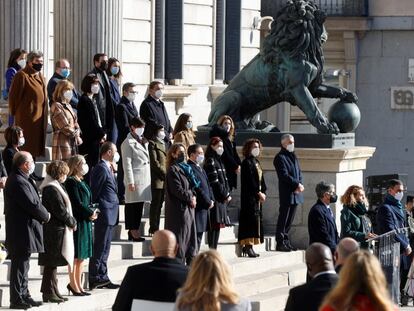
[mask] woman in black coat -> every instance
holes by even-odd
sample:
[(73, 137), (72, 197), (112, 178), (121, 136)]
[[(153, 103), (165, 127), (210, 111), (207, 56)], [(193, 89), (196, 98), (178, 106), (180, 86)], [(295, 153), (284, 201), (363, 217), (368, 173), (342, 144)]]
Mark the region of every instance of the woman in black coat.
[(218, 137), (211, 138), (206, 151), (204, 169), (207, 174), (215, 199), (214, 207), (210, 211), (208, 237), (208, 243), (210, 248), (217, 249), (220, 232), (220, 228), (230, 225), (227, 213), (227, 206), (231, 200), (230, 191), (230, 187), (227, 179), (225, 166), (221, 160), (223, 152), (223, 141)]
[(50, 221), (43, 225), (45, 253), (39, 253), (39, 265), (44, 266), (41, 290), (44, 302), (50, 302), (59, 303), (67, 300), (62, 297), (58, 290), (56, 273), (57, 271), (57, 266), (65, 266), (69, 265), (69, 271), (73, 268), (74, 254), (73, 231), (76, 230), (76, 221), (72, 214), (71, 204), (68, 196), (62, 185), (65, 182), (69, 169), (65, 161), (56, 160), (51, 162), (47, 167), (47, 176), (40, 187), (42, 191), (42, 203), (51, 215)]
[(240, 167), (241, 161), (239, 157), (236, 149), (235, 136), (235, 130), (234, 123), (231, 117), (227, 115), (223, 115), (218, 119), (217, 123), (212, 128), (209, 134), (209, 138), (215, 137), (219, 137), (223, 142), (224, 152), (222, 156), (221, 155), (221, 160), (224, 165), (226, 169), (226, 173), (230, 190), (237, 189), (237, 176), (240, 172)]
[(262, 146), (258, 139), (250, 139), (245, 142), (243, 149), (243, 153), (244, 159), (241, 166), (241, 206), (239, 224), (238, 241), (242, 247), (242, 256), (246, 255), (250, 257), (258, 257), (259, 255), (254, 252), (253, 245), (263, 243), (264, 239), (263, 230), (263, 224), (262, 205), (266, 198), (266, 186), (261, 166), (257, 158), (260, 154)]
[[(94, 95), (99, 92), (99, 81), (97, 76), (93, 74), (88, 74), (82, 81), (81, 87), (83, 94), (80, 99), (77, 107), (78, 111), (78, 122), (82, 132), (81, 137), (83, 141), (83, 144), (79, 146), (79, 153), (85, 156), (87, 162), (91, 170), (99, 162), (99, 152), (100, 146), (106, 139), (106, 134), (102, 125), (104, 121), (104, 116), (100, 115)], [(88, 178), (84, 179), (88, 181)]]

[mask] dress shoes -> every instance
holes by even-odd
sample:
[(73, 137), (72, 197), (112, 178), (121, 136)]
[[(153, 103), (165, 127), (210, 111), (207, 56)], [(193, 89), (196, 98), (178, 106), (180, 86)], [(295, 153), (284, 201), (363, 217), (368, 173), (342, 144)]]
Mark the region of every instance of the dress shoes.
[(96, 289), (103, 288), (107, 285), (111, 283), (109, 280), (107, 281), (102, 281), (94, 282), (90, 282), (89, 287), (90, 290)]
[(32, 307), (29, 303), (24, 302), (20, 302), (18, 303), (12, 304), (11, 303), (9, 308), (12, 309), (17, 309), (24, 310), (28, 309)]
[(42, 305), (42, 302), (38, 301), (36, 301), (32, 298), (30, 297), (28, 297), (23, 299), (25, 303), (26, 303), (32, 306), (33, 307), (38, 307)]
[(285, 241), (285, 245), (293, 251), (297, 251), (298, 249), (295, 247), (291, 245), (290, 241)]
[(290, 252), (293, 250), (286, 245), (281, 243), (278, 243), (276, 247), (276, 251), (285, 252)]
[(102, 288), (113, 289), (117, 289), (121, 286), (119, 284), (115, 284), (111, 282), (108, 283), (108, 284), (101, 287)]
[(54, 303), (58, 303), (58, 304), (63, 302), (65, 301), (57, 296), (58, 295), (52, 294), (43, 294), (42, 296), (43, 302), (48, 303), (46, 302)]

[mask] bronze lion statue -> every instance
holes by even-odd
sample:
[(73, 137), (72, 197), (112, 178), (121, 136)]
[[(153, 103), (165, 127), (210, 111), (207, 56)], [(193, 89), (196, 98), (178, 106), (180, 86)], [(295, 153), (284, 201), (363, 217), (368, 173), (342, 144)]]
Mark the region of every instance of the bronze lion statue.
[(311, 0), (290, 0), (278, 13), (273, 22), (270, 33), (264, 40), (261, 52), (256, 56), (233, 78), (230, 83), (220, 96), (216, 99), (208, 119), (210, 127), (216, 123), (218, 118), (225, 114), (231, 116), (239, 129), (263, 129), (264, 125), (255, 121), (254, 116), (258, 113), (282, 101), (286, 101), (293, 105), (297, 105), (304, 113), (311, 124), (321, 133), (340, 133), (337, 124), (329, 122), (319, 109), (314, 99), (322, 97), (337, 98), (347, 102), (357, 102), (357, 96), (346, 89), (323, 84), (323, 69), (324, 61), (322, 45), (327, 39), (327, 33), (324, 27), (326, 16)]

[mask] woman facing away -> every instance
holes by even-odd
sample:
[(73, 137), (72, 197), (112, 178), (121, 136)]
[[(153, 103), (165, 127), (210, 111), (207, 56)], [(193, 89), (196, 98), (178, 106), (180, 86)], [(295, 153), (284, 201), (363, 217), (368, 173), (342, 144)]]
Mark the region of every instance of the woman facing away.
[(229, 267), (220, 254), (215, 250), (209, 250), (198, 255), (192, 263), (191, 268), (186, 281), (183, 286), (179, 291), (174, 310), (176, 311), (251, 311), (251, 303), (245, 299), (239, 297), (234, 287)]
[(391, 300), (387, 287), (386, 279), (381, 267), (380, 263), (376, 257), (367, 251), (363, 250), (355, 253), (347, 258), (341, 271), (339, 276), (339, 280), (337, 284), (325, 298), (319, 311), (391, 311), (398, 310)]

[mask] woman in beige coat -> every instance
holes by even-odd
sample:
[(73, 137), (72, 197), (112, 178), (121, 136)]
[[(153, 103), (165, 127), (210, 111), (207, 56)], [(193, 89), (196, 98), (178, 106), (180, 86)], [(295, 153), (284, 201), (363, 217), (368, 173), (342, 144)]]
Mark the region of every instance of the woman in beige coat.
[(121, 145), (123, 170), (124, 170), (125, 198), (125, 226), (128, 231), (128, 236), (129, 240), (140, 242), (146, 240), (141, 237), (139, 231), (144, 203), (152, 201), (151, 188), (151, 182), (150, 161), (148, 149), (148, 142), (143, 136), (145, 123), (141, 118), (137, 117), (130, 120), (130, 132)]
[(193, 125), (192, 118), (191, 114), (187, 113), (182, 113), (178, 118), (175, 125), (173, 132), (174, 143), (180, 143), (184, 146), (186, 153), (187, 151), (189, 146), (195, 144), (195, 136), (196, 136), (193, 130)]

